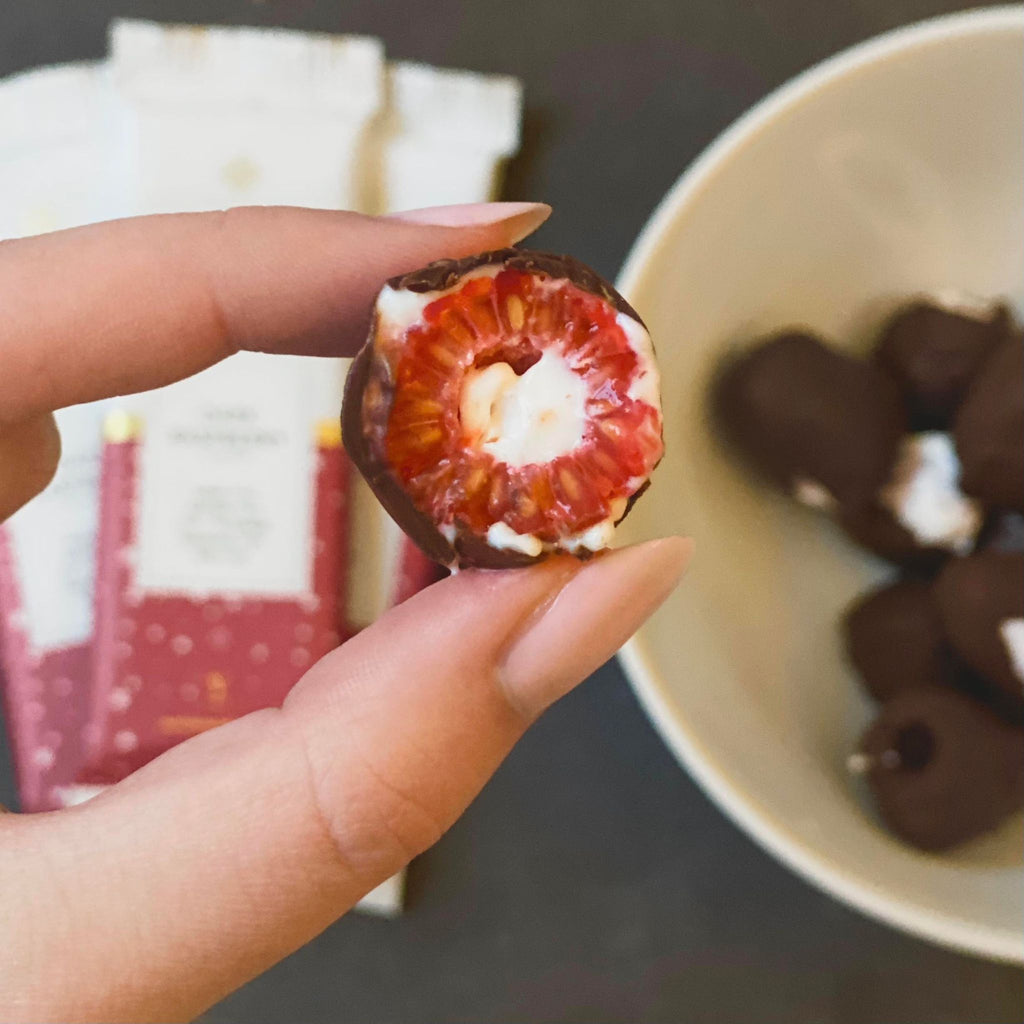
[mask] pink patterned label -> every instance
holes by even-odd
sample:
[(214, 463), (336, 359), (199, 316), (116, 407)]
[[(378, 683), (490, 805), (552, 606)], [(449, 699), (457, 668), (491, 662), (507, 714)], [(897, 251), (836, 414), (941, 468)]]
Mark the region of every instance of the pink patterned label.
[(3, 665), (5, 710), (22, 810), (30, 812), (55, 809), (61, 805), (59, 789), (76, 778), (83, 760), (83, 727), (90, 710), (91, 645), (79, 644), (48, 650), (38, 650), (31, 641), (19, 580), (11, 555), (10, 539), (7, 529), (0, 526), (0, 653)]
[(315, 508), (311, 509), (313, 545), (310, 591), (295, 598), (228, 593), (187, 595), (150, 592), (139, 586), (136, 570), (139, 441), (107, 444), (104, 454), (96, 602), (95, 682), (91, 721), (94, 738), (82, 783), (115, 782), (185, 738), (258, 709), (277, 705), (307, 668), (340, 642), (338, 606), (344, 570), (346, 523), (346, 461), (339, 445), (321, 445), (316, 452)]

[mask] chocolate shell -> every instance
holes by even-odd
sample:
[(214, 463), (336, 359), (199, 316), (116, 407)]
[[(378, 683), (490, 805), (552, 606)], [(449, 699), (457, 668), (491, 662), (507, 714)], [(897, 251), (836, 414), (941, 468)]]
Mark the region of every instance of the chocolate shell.
[(1010, 312), (1005, 305), (994, 306), (987, 314), (976, 316), (924, 300), (918, 300), (898, 312), (885, 326), (876, 349), (876, 360), (899, 384), (908, 407), (911, 430), (946, 429), (973, 379), (992, 350), (1011, 335), (1012, 327)]
[(897, 387), (878, 367), (832, 348), (812, 334), (793, 330), (768, 339), (726, 361), (713, 384), (712, 403), (715, 419), (723, 436), (752, 468), (798, 499), (829, 512), (839, 506), (858, 508), (870, 505), (890, 474), (906, 422)]
[(885, 701), (902, 690), (953, 685), (956, 677), (956, 665), (931, 594), (931, 585), (923, 580), (904, 580), (879, 589), (858, 600), (845, 614), (843, 626), (848, 656), (868, 692), (878, 701)]
[(989, 517), (979, 538), (978, 549), (999, 551), (1005, 553), (1016, 552), (1024, 552), (1024, 514), (1012, 512), (996, 512)]
[(847, 535), (859, 545), (887, 560), (908, 570), (927, 573), (937, 571), (950, 556), (950, 551), (942, 546), (923, 544), (895, 518), (891, 510), (874, 501), (866, 505), (858, 507), (841, 507), (836, 513), (837, 520)]
[(944, 632), (959, 657), (984, 679), (1020, 708), (1024, 689), (1024, 554), (990, 550), (949, 562), (935, 581), (933, 596)]
[(892, 833), (926, 851), (944, 851), (992, 830), (1024, 803), (1024, 731), (1013, 728), (982, 706), (952, 690), (933, 688), (902, 691), (884, 704), (878, 717), (862, 737), (857, 752), (850, 759), (851, 770), (864, 774), (881, 817)]
[(972, 383), (955, 417), (953, 435), (962, 466), (962, 488), (990, 507), (1024, 512), (1024, 339), (1018, 336), (999, 346), (989, 357)]

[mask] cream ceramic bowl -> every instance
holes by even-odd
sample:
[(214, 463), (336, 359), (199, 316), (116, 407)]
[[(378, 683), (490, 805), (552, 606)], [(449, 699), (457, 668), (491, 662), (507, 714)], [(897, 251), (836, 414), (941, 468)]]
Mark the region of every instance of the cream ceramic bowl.
[(675, 754), (725, 811), (773, 854), (828, 892), (911, 933), (991, 958), (1024, 961), (1024, 879), (1021, 821), (948, 856), (925, 856), (889, 837), (844, 769), (845, 759), (870, 712), (842, 658), (835, 624), (845, 604), (889, 570), (847, 544), (826, 522), (753, 484), (720, 454), (704, 421), (706, 383), (722, 352), (736, 341), (789, 324), (806, 324), (854, 350), (862, 350), (887, 307), (909, 293), (952, 288), (981, 296), (1008, 295), (1021, 310), (1024, 285), (1024, 7), (1014, 6), (948, 17), (887, 34), (813, 68), (757, 106), (713, 144), (670, 192), (638, 239), (619, 283), (651, 327), (663, 369), (667, 454), (652, 489), (623, 527), (623, 541), (679, 531), (696, 537), (697, 553), (685, 585), (621, 653), (622, 662), (650, 716)]

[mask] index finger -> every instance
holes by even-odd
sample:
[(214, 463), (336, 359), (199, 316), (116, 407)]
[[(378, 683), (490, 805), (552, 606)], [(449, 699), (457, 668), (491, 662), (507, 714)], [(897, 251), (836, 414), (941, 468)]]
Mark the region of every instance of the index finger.
[(441, 208), (381, 219), (345, 212), (278, 207), (242, 208), (218, 212), (133, 218), (0, 243), (0, 427), (65, 405), (154, 388), (196, 372), (241, 349), (336, 356), (353, 355), (364, 338), (372, 299), (386, 278), (441, 257), (460, 256), (513, 243), (538, 227), (550, 211), (540, 203), (499, 203)]

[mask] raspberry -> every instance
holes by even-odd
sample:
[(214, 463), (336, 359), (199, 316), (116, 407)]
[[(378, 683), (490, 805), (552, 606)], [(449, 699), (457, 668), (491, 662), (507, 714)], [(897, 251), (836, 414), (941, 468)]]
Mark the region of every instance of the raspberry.
[(353, 458), (391, 515), (433, 558), (462, 566), (523, 564), (560, 550), (583, 556), (607, 546), (614, 527), (646, 484), (663, 451), (658, 381), (650, 340), (637, 315), (609, 285), (571, 258), (510, 249), (459, 261), (444, 261), (388, 283), (379, 297), (370, 339), (354, 365), (346, 388), (345, 439)]

